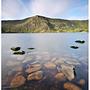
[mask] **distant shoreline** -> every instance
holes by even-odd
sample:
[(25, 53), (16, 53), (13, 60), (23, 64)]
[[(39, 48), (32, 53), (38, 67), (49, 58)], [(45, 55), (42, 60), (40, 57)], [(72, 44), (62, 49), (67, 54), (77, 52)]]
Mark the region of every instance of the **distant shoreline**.
[(88, 32), (88, 20), (70, 20), (60, 19), (50, 18), (42, 16), (39, 16), (38, 15), (24, 19), (20, 20), (6, 20), (1, 22), (2, 24), (1, 29), (3, 34), (4, 33), (53, 33), (68, 32)]

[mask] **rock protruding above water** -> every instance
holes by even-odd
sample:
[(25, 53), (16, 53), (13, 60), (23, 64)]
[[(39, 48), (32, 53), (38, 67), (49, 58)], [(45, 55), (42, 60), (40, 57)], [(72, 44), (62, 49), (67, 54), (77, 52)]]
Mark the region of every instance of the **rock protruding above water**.
[(76, 46), (69, 46), (74, 49), (78, 49), (80, 47)]
[(83, 40), (77, 40), (74, 42), (82, 44), (86, 42)]
[(12, 54), (18, 55), (22, 55), (25, 54), (25, 51), (16, 51)]
[(36, 49), (34, 48), (27, 48), (30, 50)]
[(56, 79), (59, 80), (64, 80), (65, 79), (65, 75), (61, 72), (59, 74), (58, 72), (55, 76)]
[(56, 67), (56, 65), (55, 64), (51, 62), (47, 62), (47, 63), (43, 65), (48, 69), (55, 69)]
[(39, 71), (35, 72), (31, 74), (28, 75), (27, 80), (41, 80), (43, 77), (43, 71)]
[(15, 76), (12, 80), (10, 84), (11, 87), (13, 88), (21, 86), (25, 83), (26, 79), (25, 80), (24, 76), (20, 75), (21, 76)]
[(83, 90), (81, 88), (74, 84), (69, 82), (68, 82), (64, 84), (64, 88), (67, 90)]
[(38, 71), (41, 69), (41, 65), (39, 64), (33, 64), (35, 65), (30, 65), (26, 70), (27, 73), (30, 73)]
[(62, 65), (61, 66), (62, 71), (69, 81), (70, 80), (71, 80), (75, 78), (74, 67), (75, 66), (64, 64)]
[(22, 48), (20, 47), (12, 47), (11, 50), (14, 51), (18, 51)]

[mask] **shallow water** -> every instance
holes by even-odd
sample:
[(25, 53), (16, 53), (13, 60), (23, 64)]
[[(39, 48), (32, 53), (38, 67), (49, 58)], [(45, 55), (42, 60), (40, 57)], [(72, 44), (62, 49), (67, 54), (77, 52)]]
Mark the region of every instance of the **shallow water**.
[[(26, 68), (27, 63), (26, 61), (28, 57), (29, 56), (33, 58), (33, 61), (28, 63), (38, 63), (42, 64), (47, 62), (51, 60), (53, 58), (65, 58), (65, 60), (69, 60), (67, 58), (75, 59), (76, 61), (80, 63), (80, 65), (76, 65), (75, 67), (76, 75), (75, 79), (71, 81), (67, 80), (63, 81), (59, 81), (55, 80), (52, 76), (49, 76), (51, 72), (57, 71), (53, 70), (55, 71), (49, 71), (49, 73), (47, 74), (46, 69), (42, 69), (48, 77), (44, 80), (27, 82), (22, 86), (16, 89), (17, 90), (37, 90), (38, 87), (38, 90), (64, 90), (63, 85), (66, 82), (71, 82), (77, 85), (78, 85), (78, 81), (81, 79), (84, 79), (85, 81), (85, 86), (84, 84), (82, 88), (81, 86), (79, 87), (83, 89), (81, 90), (88, 90), (88, 33), (42, 33), (33, 33), (29, 34), (26, 33), (22, 34), (2, 34), (2, 89), (5, 90), (13, 90), (8, 87), (10, 87), (8, 83), (5, 82), (6, 78), (8, 74), (8, 73), (12, 73), (10, 71), (19, 65), (23, 65), (24, 68)], [(13, 55), (12, 52), (14, 52), (9, 49), (12, 47), (18, 47), (16, 46), (20, 46), (22, 51), (23, 50), (27, 53), (24, 55)], [(83, 40), (86, 42), (83, 44), (75, 43), (76, 40), (80, 39), (78, 40)], [(73, 49), (69, 47), (73, 45), (75, 45), (79, 47), (78, 49)], [(42, 56), (42, 59), (40, 60), (36, 60), (36, 57), (39, 58), (38, 56)], [(35, 48), (35, 49), (31, 51), (26, 48)], [(47, 59), (48, 58), (50, 59)]]

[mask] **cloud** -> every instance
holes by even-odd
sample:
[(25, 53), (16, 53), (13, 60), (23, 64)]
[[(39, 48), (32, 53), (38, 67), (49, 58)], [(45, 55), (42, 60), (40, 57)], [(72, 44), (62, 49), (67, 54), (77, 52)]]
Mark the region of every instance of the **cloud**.
[(87, 5), (85, 5), (83, 4), (82, 6), (81, 1), (81, 0), (79, 0), (81, 2), (77, 2), (79, 1), (77, 0), (76, 1), (70, 0), (2, 0), (2, 9), (1, 7), (2, 15), (2, 19), (20, 19), (36, 15), (39, 15), (46, 16), (54, 18), (54, 17), (57, 18), (63, 18), (67, 19), (71, 18), (69, 19), (74, 18), (82, 18), (80, 17), (84, 18), (87, 17)]
[(32, 2), (30, 7), (28, 8), (31, 8), (32, 14), (36, 14), (48, 16), (54, 17), (58, 15), (63, 15), (61, 14), (65, 13), (65, 11), (69, 8), (70, 2), (72, 0), (56, 0), (58, 1), (54, 0), (33, 0), (33, 2)]
[(2, 9), (1, 7), (2, 15), (2, 19), (13, 19), (22, 18), (22, 17), (25, 13), (25, 15), (30, 11), (26, 11), (28, 10), (23, 6), (25, 6), (22, 2), (22, 0), (2, 0)]
[(18, 2), (18, 0), (2, 0), (2, 17), (7, 19), (10, 18), (15, 18), (18, 14), (20, 10), (20, 6)]

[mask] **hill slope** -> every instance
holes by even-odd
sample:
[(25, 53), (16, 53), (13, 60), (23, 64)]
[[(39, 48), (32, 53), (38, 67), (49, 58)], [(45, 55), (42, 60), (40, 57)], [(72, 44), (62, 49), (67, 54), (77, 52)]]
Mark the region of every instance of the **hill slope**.
[(21, 20), (14, 20), (2, 21), (2, 33), (14, 33), (12, 32), (17, 33), (22, 33), (33, 32), (37, 32), (35, 33), (40, 32), (83, 32), (83, 31), (87, 32), (88, 30), (88, 20), (81, 20), (83, 21), (77, 20), (70, 20), (58, 19), (54, 19), (41, 16), (35, 15), (37, 16), (35, 16)]

